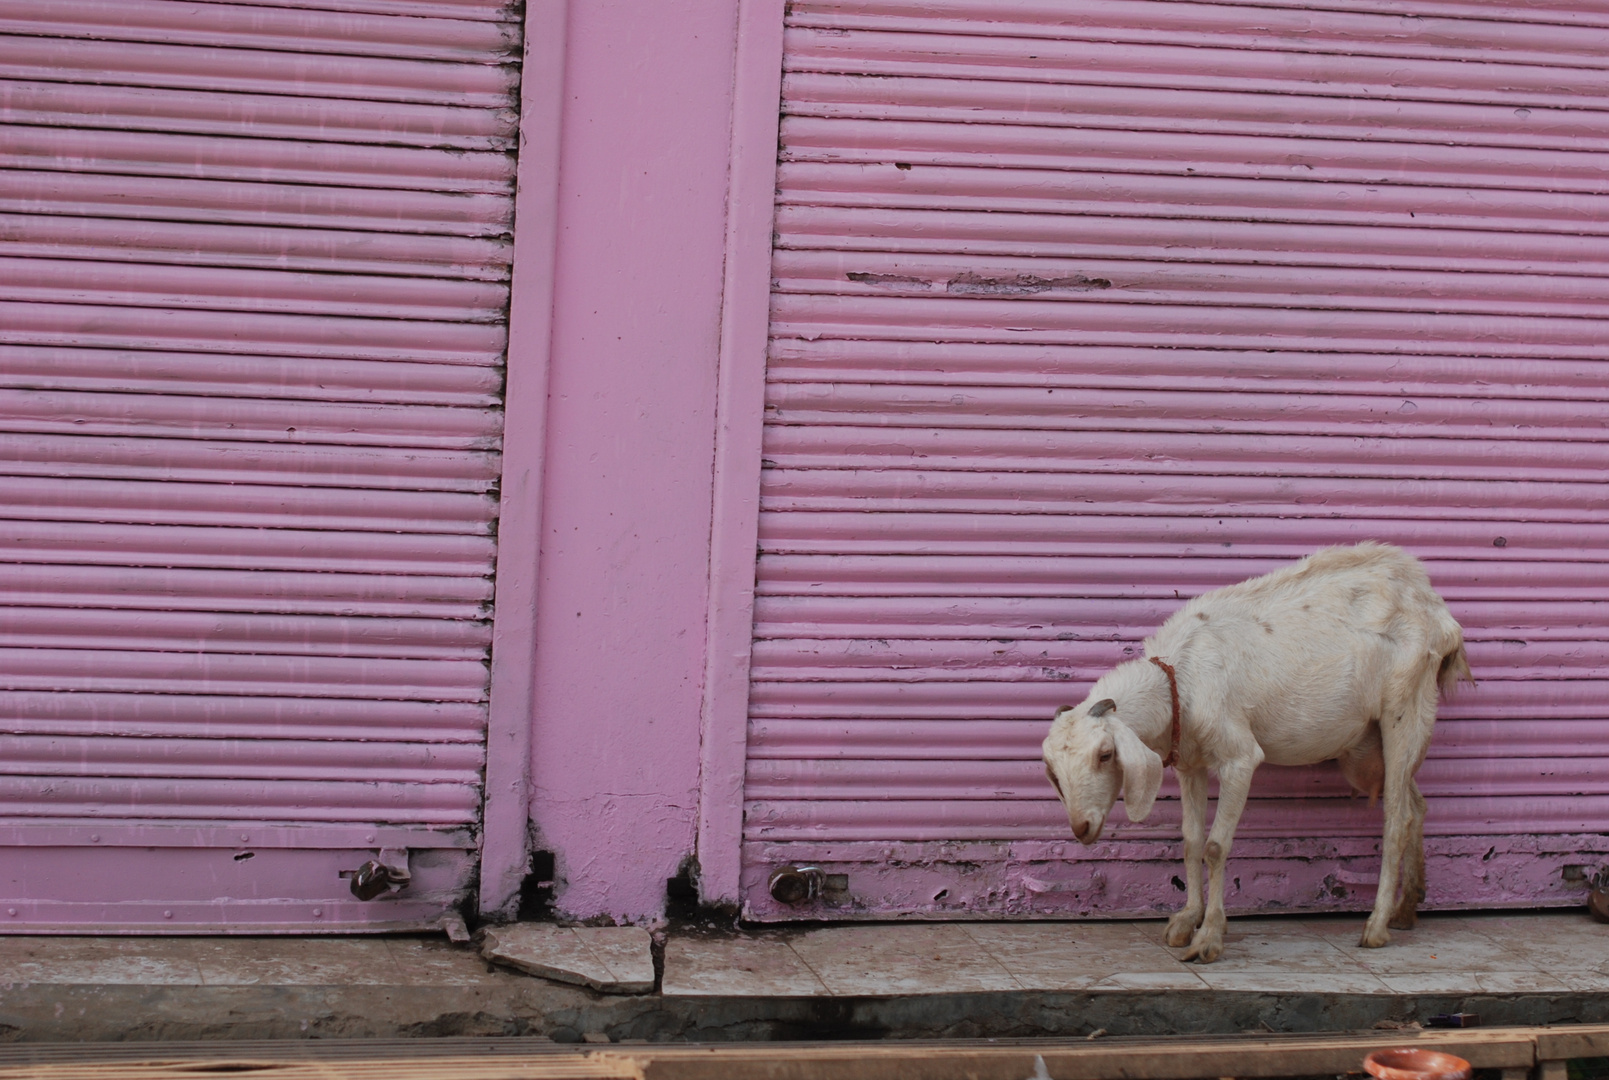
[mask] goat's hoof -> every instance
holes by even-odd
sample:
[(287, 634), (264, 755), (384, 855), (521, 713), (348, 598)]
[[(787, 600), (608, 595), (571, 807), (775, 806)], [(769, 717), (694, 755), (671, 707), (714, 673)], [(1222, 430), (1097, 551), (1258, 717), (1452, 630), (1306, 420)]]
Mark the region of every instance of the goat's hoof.
[(1390, 929), (1399, 930), (1413, 930), (1417, 923), (1417, 911), (1412, 909), (1404, 911), (1399, 909), (1392, 917), (1388, 924)]
[(1190, 946), (1181, 958), (1185, 962), (1211, 963), (1215, 961), (1223, 954), (1223, 943), (1221, 934), (1204, 936), (1197, 934), (1197, 940), (1192, 942)]
[(1201, 920), (1201, 915), (1187, 909), (1179, 912), (1170, 918), (1166, 931), (1165, 939), (1167, 946), (1175, 948), (1184, 947), (1190, 943)]
[(1388, 944), (1390, 937), (1388, 930), (1371, 931), (1366, 928), (1359, 943), (1360, 948), (1379, 948)]

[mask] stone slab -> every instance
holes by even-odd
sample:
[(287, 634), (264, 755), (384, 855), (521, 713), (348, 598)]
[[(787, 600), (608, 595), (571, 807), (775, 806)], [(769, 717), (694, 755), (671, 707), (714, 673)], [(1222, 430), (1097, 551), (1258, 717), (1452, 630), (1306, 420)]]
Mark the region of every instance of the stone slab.
[(562, 927), (548, 924), (518, 923), (489, 929), (483, 935), (481, 950), (486, 959), (538, 976), (607, 993), (639, 994), (653, 992), (655, 981), (651, 934), (640, 927)]
[(793, 938), (787, 945), (811, 968), (834, 996), (858, 997), (943, 993), (970, 993), (1019, 990), (1023, 988), (999, 960), (976, 943), (963, 924), (951, 923), (841, 926), (808, 931)]
[(827, 986), (787, 944), (783, 935), (775, 932), (758, 936), (762, 944), (760, 948), (751, 947), (756, 936), (686, 937), (672, 935), (667, 942), (662, 993), (676, 997), (767, 996), (774, 997), (829, 997)]

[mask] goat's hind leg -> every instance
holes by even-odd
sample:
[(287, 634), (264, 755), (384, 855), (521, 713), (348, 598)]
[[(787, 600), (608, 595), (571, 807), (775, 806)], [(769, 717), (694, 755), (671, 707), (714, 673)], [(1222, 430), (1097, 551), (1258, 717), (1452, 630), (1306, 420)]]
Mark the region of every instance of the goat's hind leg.
[(1409, 777), (1408, 786), (1413, 816), (1404, 856), (1400, 898), (1388, 924), (1391, 929), (1413, 929), (1417, 922), (1417, 908), (1423, 901), (1425, 894), (1425, 862), (1423, 836), (1426, 803), (1414, 780)]
[[(1390, 929), (1412, 929), (1417, 922), (1417, 907), (1424, 895), (1423, 823), (1426, 809), (1424, 800), (1413, 779), (1407, 780), (1412, 816), (1410, 830), (1406, 844), (1402, 874), (1401, 899), (1389, 922)], [(1378, 725), (1371, 726), (1365, 737), (1339, 757), (1338, 762), (1342, 774), (1359, 794), (1368, 796), (1371, 805), (1382, 795), (1385, 767), (1383, 747)]]
[[(1404, 909), (1413, 914), (1423, 894), (1423, 861), (1422, 836), (1424, 801), (1413, 778), (1426, 752), (1434, 723), (1437, 692), (1434, 670), (1428, 670), (1402, 712), (1381, 717), (1381, 728), (1384, 756), (1384, 829), (1381, 867), (1376, 900), (1359, 945), (1363, 947), (1381, 947), (1389, 941), (1388, 925), (1406, 922)], [(1397, 895), (1399, 883), (1404, 886), (1400, 904)]]

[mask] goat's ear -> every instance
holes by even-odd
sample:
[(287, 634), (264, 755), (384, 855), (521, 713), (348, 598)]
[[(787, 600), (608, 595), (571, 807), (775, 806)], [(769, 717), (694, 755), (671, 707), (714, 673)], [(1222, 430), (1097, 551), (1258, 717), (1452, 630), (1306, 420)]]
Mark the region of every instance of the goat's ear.
[(1149, 814), (1159, 789), (1163, 773), (1162, 758), (1143, 743), (1137, 735), (1123, 723), (1110, 723), (1118, 761), (1123, 771), (1123, 795), (1127, 816), (1131, 822), (1142, 822)]
[(1116, 708), (1116, 704), (1113, 699), (1107, 698), (1097, 702), (1090, 709), (1087, 715), (1094, 718), (1102, 717)]

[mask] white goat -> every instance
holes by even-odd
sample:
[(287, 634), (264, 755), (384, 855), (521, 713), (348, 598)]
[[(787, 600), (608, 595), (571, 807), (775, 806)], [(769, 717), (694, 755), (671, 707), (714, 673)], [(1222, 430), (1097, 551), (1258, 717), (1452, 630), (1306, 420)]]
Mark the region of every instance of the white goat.
[[(1167, 924), (1168, 945), (1189, 947), (1183, 959), (1211, 963), (1223, 950), (1225, 861), (1258, 764), (1303, 765), (1335, 759), (1353, 788), (1384, 800), (1384, 842), (1377, 897), (1360, 944), (1370, 948), (1387, 944), (1390, 927), (1411, 928), (1424, 893), (1423, 825), (1426, 806), (1414, 780), (1431, 738), (1439, 693), (1470, 677), (1460, 628), (1416, 559), (1394, 546), (1372, 543), (1323, 549), (1293, 566), (1194, 598), (1145, 641), (1145, 657), (1124, 663), (1100, 678), (1084, 703), (1059, 710), (1042, 749), (1048, 775), (1065, 805), (1075, 837), (1086, 845), (1095, 843), (1121, 787), (1128, 818), (1140, 822), (1151, 810), (1166, 764), (1176, 764), (1181, 789), (1187, 886), (1186, 904)], [(1210, 838), (1206, 835), (1207, 771), (1218, 774), (1220, 789)], [(1203, 906), (1202, 859), (1209, 870), (1209, 896)]]

